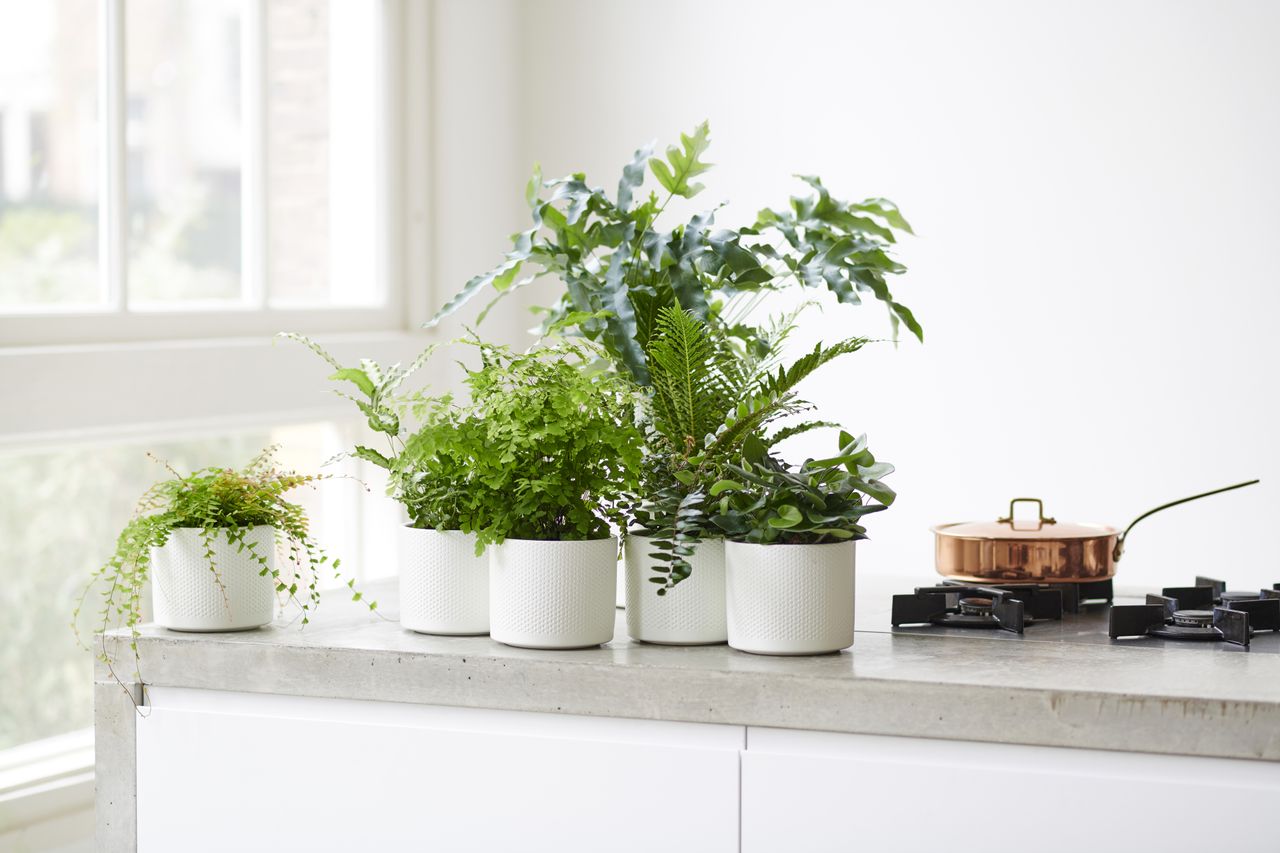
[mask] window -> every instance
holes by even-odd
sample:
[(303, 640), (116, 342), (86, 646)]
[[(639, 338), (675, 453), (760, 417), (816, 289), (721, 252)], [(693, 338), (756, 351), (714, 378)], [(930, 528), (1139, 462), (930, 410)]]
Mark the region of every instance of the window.
[[(57, 796), (36, 760), (91, 723), (91, 656), (77, 650), (67, 626), (70, 605), (85, 575), (105, 557), (136, 496), (159, 475), (144, 450), (172, 459), (181, 468), (240, 463), (267, 444), (282, 443), (282, 462), (311, 471), (355, 439), (360, 427), (346, 403), (327, 394), (324, 365), (300, 347), (272, 347), (271, 335), (286, 328), (329, 337), (327, 343), (342, 359), (410, 360), (422, 345), (408, 319), (401, 269), (426, 269), (421, 250), (402, 258), (403, 199), (425, 196), (425, 120), (400, 118), (412, 96), (425, 112), (426, 62), (402, 65), (410, 46), (421, 57), (429, 20), (422, 6), (390, 0), (0, 0), (0, 484), (14, 500), (0, 502), (0, 670), (22, 689), (0, 692), (0, 751), (31, 780), (25, 797)], [(293, 497), (306, 505), (321, 543), (353, 576), (365, 581), (394, 572), (394, 530), (402, 511), (385, 498), (376, 472), (354, 463), (324, 471), (354, 475), (369, 487), (341, 480)]]
[(0, 0), (0, 346), (259, 334), (287, 328), (315, 331), (403, 328), (387, 247), (392, 193), (385, 192), (391, 115), (386, 107), (390, 58), (387, 2), (356, 0), (63, 0), (47, 3)]

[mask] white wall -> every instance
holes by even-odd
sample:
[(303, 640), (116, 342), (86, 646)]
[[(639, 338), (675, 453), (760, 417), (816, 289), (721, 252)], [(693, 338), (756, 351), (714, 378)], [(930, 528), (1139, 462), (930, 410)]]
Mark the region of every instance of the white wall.
[[(1119, 575), (1125, 585), (1176, 584), (1204, 572), (1245, 587), (1280, 581), (1268, 534), (1280, 512), (1280, 456), (1274, 439), (1280, 347), (1269, 328), (1280, 307), (1280, 208), (1274, 198), (1280, 186), (1280, 6), (1261, 2), (651, 2), (640, 4), (561, 0), (469, 4), (447, 0), (436, 11), (436, 38), (450, 73), (437, 81), (436, 127), (444, 167), (437, 202), (437, 271), (445, 291), (498, 258), (508, 233), (522, 226), (521, 183), (535, 159), (549, 176), (584, 168), (592, 181), (611, 187), (634, 146), (656, 136), (665, 143), (706, 116), (712, 121), (714, 163), (698, 206), (731, 198), (721, 222), (738, 223), (799, 189), (789, 174), (816, 171), (841, 197), (884, 195), (898, 201), (921, 235), (902, 244), (900, 258), (912, 269), (895, 290), (925, 324), (927, 344), (882, 345), (852, 357), (807, 389), (828, 415), (871, 435), (873, 449), (898, 465), (899, 504), (874, 521), (859, 566), (927, 578), (932, 570), (931, 522), (996, 517), (1013, 495), (1041, 495), (1059, 518), (1123, 523), (1158, 502), (1259, 475), (1263, 485), (1149, 519), (1135, 531)], [(811, 337), (888, 332), (879, 308), (831, 309), (812, 320)], [(498, 316), (512, 330), (528, 323)]]

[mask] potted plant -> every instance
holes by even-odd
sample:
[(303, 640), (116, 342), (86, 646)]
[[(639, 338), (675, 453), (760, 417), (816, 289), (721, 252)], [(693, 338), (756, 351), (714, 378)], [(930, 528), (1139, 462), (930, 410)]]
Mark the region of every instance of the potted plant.
[(629, 383), (599, 367), (600, 349), (588, 344), (563, 341), (523, 354), (476, 340), (482, 366), (467, 374), (472, 414), (482, 426), (486, 453), (476, 461), (475, 477), (486, 505), (479, 512), (478, 547), (490, 546), (490, 626), (492, 638), (509, 645), (538, 648), (576, 648), (610, 642), (614, 632), (617, 544), (614, 531), (622, 527), (639, 475), (642, 438), (637, 422), (638, 397)]
[[(357, 367), (344, 366), (315, 341), (293, 332), (280, 336), (304, 344), (335, 369), (330, 379), (352, 385), (354, 393), (335, 392), (357, 404), (373, 433), (386, 441), (385, 451), (359, 444), (350, 453), (387, 471), (389, 495), (405, 508), (409, 519), (398, 531), (400, 625), (412, 631), (438, 635), (481, 635), (489, 633), (489, 569), (487, 557), (480, 555), (476, 544), (477, 511), (484, 506), (475, 476), (477, 460), (487, 452), (478, 422), (457, 407), (449, 395), (402, 394), (400, 390), (406, 380), (427, 363), (437, 346), (428, 347), (406, 367), (396, 365), (385, 367), (365, 358)], [(414, 415), (421, 425), (409, 435), (403, 425), (407, 415)]]
[[(139, 500), (136, 514), (120, 533), (112, 557), (91, 576), (74, 609), (73, 627), (90, 592), (100, 588), (103, 602), (96, 628), (102, 635), (115, 626), (129, 629), (136, 667), (136, 643), (146, 585), (150, 581), (155, 623), (175, 631), (218, 632), (251, 630), (273, 622), (279, 598), (297, 604), (304, 626), (320, 599), (318, 576), (327, 563), (337, 576), (340, 560), (330, 560), (310, 534), (304, 509), (283, 497), (289, 491), (325, 478), (278, 469), (274, 461), (274, 448), (268, 448), (242, 469), (209, 467), (184, 475), (164, 463), (173, 477), (154, 484)], [(115, 673), (104, 639), (98, 657)], [(363, 598), (351, 579), (347, 584), (357, 602)]]
[(671, 644), (700, 644), (726, 641), (724, 544), (721, 531), (709, 521), (709, 487), (719, 479), (728, 462), (740, 455), (748, 438), (767, 448), (785, 438), (825, 424), (817, 421), (794, 423), (777, 431), (768, 429), (778, 419), (807, 409), (794, 390), (804, 378), (831, 360), (861, 348), (867, 341), (856, 337), (829, 347), (821, 345), (786, 367), (776, 367), (777, 351), (795, 322), (795, 313), (779, 321), (764, 338), (769, 343), (764, 352), (740, 352), (722, 335), (687, 312), (670, 306), (660, 313), (646, 350), (652, 383), (650, 428), (646, 440), (647, 453), (641, 492), (646, 497), (635, 514), (636, 529), (626, 539), (627, 618), (629, 635), (641, 641)]
[[(769, 454), (762, 443), (752, 438), (745, 443), (743, 461), (727, 466), (727, 476), (713, 485), (709, 494), (719, 498), (718, 512), (711, 519), (726, 535), (728, 643), (735, 649), (758, 654), (799, 655), (840, 651), (854, 643), (854, 542), (867, 536), (860, 522), (863, 516), (887, 508), (896, 496), (880, 479), (893, 471), (892, 465), (876, 461), (867, 447), (865, 435), (856, 439), (842, 430), (838, 454), (827, 459), (809, 460), (794, 469)], [(879, 503), (865, 503), (864, 495)]]

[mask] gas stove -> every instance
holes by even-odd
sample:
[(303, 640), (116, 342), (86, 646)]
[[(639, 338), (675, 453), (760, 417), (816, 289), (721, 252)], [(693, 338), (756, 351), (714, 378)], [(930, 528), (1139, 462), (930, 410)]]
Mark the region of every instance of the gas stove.
[(1080, 584), (967, 584), (951, 581), (932, 587), (916, 587), (914, 594), (893, 596), (891, 619), (893, 627), (915, 624), (957, 628), (1000, 629), (1021, 634), (1026, 627), (1043, 621), (1061, 619), (1064, 612), (1077, 613), (1090, 602), (1110, 602), (1114, 598), (1111, 580)]
[[(1280, 654), (1280, 630), (1266, 630), (1268, 605), (1251, 605), (1246, 602), (1274, 597), (1280, 602), (1280, 589), (1239, 592), (1209, 578), (1197, 579), (1195, 587), (1162, 589), (1160, 598), (1178, 598), (1176, 591), (1208, 586), (1212, 598), (1207, 607), (1184, 592), (1177, 609), (1211, 611), (1216, 607), (1248, 613), (1250, 621), (1250, 644), (1246, 646), (1230, 642), (1190, 642), (1181, 637), (1144, 632), (1112, 639), (1110, 613), (1112, 607), (1150, 606), (1146, 590), (1112, 590), (1109, 581), (1104, 584), (1000, 584), (988, 585), (948, 583), (918, 587), (904, 596), (900, 576), (866, 573), (858, 577), (857, 628), (866, 631), (984, 641), (1061, 643), (1175, 651), (1191, 654), (1247, 652), (1255, 654)], [(1052, 602), (1055, 590), (1062, 599), (1061, 615), (1055, 614)], [(1021, 603), (1022, 632), (1017, 631), (1017, 603)], [(1029, 588), (1035, 588), (1034, 605), (1030, 600)], [(1218, 618), (1238, 621), (1238, 615)], [(961, 605), (960, 598), (977, 599)]]
[(1223, 642), (1248, 648), (1255, 633), (1259, 631), (1280, 631), (1280, 584), (1257, 592), (1227, 590), (1224, 582), (1209, 578), (1197, 577), (1194, 586), (1164, 588), (1160, 595), (1147, 594), (1145, 604), (1113, 606), (1109, 611), (1108, 634), (1112, 638), (1152, 636), (1170, 640)]

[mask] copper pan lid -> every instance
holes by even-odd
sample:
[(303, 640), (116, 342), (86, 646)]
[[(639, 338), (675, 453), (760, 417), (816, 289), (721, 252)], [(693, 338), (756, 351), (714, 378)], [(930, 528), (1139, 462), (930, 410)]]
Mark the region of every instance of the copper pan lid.
[(935, 525), (930, 529), (938, 535), (957, 538), (979, 540), (1071, 540), (1090, 539), (1114, 535), (1119, 533), (1117, 527), (1096, 523), (1081, 523), (1061, 522), (1039, 525), (1033, 522), (1018, 522), (1011, 524), (1000, 521), (976, 521)]
[[(1119, 529), (1108, 525), (1093, 523), (1060, 522), (1053, 518), (1044, 515), (1042, 500), (1035, 498), (1014, 498), (1010, 503), (1008, 516), (992, 521), (963, 522), (937, 525), (930, 529), (939, 536), (976, 540), (1023, 540), (1032, 541), (1053, 540), (1058, 541), (1092, 539), (1119, 534)], [(1036, 504), (1038, 518), (1014, 520), (1014, 507), (1019, 502)]]

